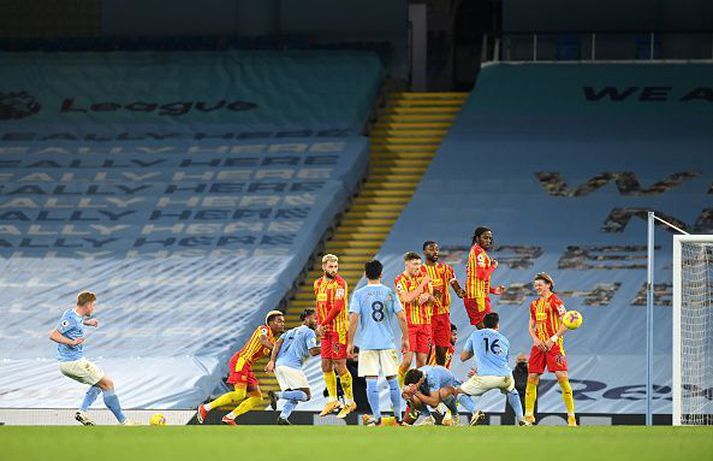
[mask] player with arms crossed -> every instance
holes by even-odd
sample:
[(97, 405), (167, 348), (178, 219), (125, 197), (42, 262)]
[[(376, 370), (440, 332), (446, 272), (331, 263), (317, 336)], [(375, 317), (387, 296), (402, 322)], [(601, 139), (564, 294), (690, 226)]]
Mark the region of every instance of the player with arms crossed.
[(393, 318), (397, 319), (402, 332), (401, 347), (403, 355), (409, 351), (408, 325), (399, 299), (391, 289), (381, 284), (383, 266), (379, 260), (372, 260), (365, 263), (365, 275), (368, 281), (367, 285), (357, 290), (352, 297), (349, 309), (350, 321), (348, 340), (348, 355), (353, 357), (355, 345), (359, 347), (358, 362), (358, 375), (366, 379), (367, 389), (367, 398), (372, 411), (372, 417), (367, 420), (366, 425), (371, 426), (381, 425), (381, 415), (378, 389), (377, 384), (380, 371), (384, 374), (388, 383), (393, 410), (397, 423), (401, 420), (401, 405), (400, 390), (397, 379), (398, 369), (398, 359), (392, 326)]
[(84, 291), (78, 294), (75, 307), (64, 312), (56, 328), (50, 332), (49, 339), (57, 343), (57, 356), (62, 374), (74, 380), (91, 386), (87, 391), (84, 399), (79, 409), (75, 414), (75, 419), (84, 425), (95, 425), (86, 412), (99, 395), (103, 393), (103, 400), (106, 406), (114, 415), (120, 424), (127, 425), (134, 425), (123, 414), (118, 397), (115, 393), (113, 380), (97, 366), (85, 358), (83, 347), (85, 326), (98, 327), (99, 323), (97, 319), (88, 319), (95, 311), (96, 296), (94, 292)]
[(537, 388), (540, 376), (547, 369), (555, 374), (562, 391), (563, 400), (568, 414), (568, 426), (577, 426), (573, 395), (567, 372), (568, 368), (564, 348), (564, 341), (563, 337), (567, 329), (561, 320), (566, 311), (564, 304), (552, 291), (554, 286), (554, 280), (545, 272), (536, 274), (533, 285), (539, 297), (531, 303), (530, 310), (529, 333), (533, 340), (533, 345), (530, 355), (528, 366), (528, 375), (525, 398), (525, 420), (531, 423), (535, 422), (534, 413), (534, 407), (537, 396)]
[(347, 336), (349, 325), (349, 320), (346, 305), (348, 294), (347, 282), (338, 275), (338, 257), (332, 254), (327, 254), (322, 257), (323, 276), (317, 279), (314, 283), (318, 320), (318, 331), (321, 336), (321, 346), (322, 368), (324, 379), (328, 394), (328, 401), (319, 416), (325, 416), (339, 410), (340, 405), (337, 399), (337, 384), (335, 370), (339, 375), (340, 382), (344, 392), (345, 406), (338, 413), (337, 418), (344, 418), (357, 408), (353, 398), (352, 377), (346, 366), (347, 350)]
[(482, 328), (482, 319), (491, 311), (489, 294), (501, 295), (505, 290), (504, 284), (494, 288), (491, 285), (491, 277), (493, 272), (498, 266), (498, 262), (488, 256), (487, 251), (491, 248), (493, 241), (493, 233), (489, 228), (482, 226), (475, 229), (466, 269), (466, 283), (464, 303), (471, 325)]
[(404, 376), (411, 366), (414, 353), (416, 354), (416, 367), (425, 366), (431, 348), (432, 338), (431, 316), (433, 304), (435, 300), (430, 278), (421, 268), (421, 258), (416, 252), (409, 252), (404, 255), (404, 271), (395, 278), (394, 283), (400, 301), (405, 309), (409, 334), (409, 351), (403, 354), (402, 362), (399, 367), (399, 380), (403, 383)]
[(460, 298), (465, 297), (465, 292), (460, 286), (455, 276), (454, 269), (450, 265), (439, 262), (439, 244), (434, 241), (426, 241), (423, 245), (425, 260), (422, 269), (430, 278), (433, 289), (434, 302), (433, 313), (431, 320), (432, 330), (432, 341), (435, 348), (435, 364), (446, 366), (447, 354), (452, 345), (451, 340), (452, 331), (450, 317), (451, 296), (450, 291), (451, 286)]
[[(531, 424), (523, 420), (523, 410), (511, 371), (508, 365), (510, 348), (509, 340), (499, 332), (499, 315), (495, 313), (488, 313), (483, 320), (484, 328), (473, 332), (468, 338), (460, 357), (463, 362), (475, 356), (478, 374), (472, 376), (460, 386), (459, 391), (472, 397), (478, 397), (496, 388), (506, 395), (508, 403), (514, 410), (518, 424), (522, 426)], [(479, 424), (486, 416), (479, 409), (475, 414), (472, 423)]]
[(317, 337), (315, 330), (317, 323), (316, 311), (308, 307), (300, 316), (303, 324), (284, 333), (276, 343), (272, 351), (270, 360), (265, 367), (265, 372), (274, 372), (282, 392), (268, 392), (272, 409), (277, 410), (277, 400), (282, 399), (287, 400), (277, 420), (277, 425), (290, 425), (288, 418), (299, 402), (305, 402), (311, 399), (310, 387), (302, 368), (306, 357), (319, 355), (321, 350), (317, 342)]
[(245, 345), (230, 358), (229, 365), (229, 374), (227, 383), (234, 385), (234, 391), (226, 393), (208, 403), (199, 405), (196, 416), (198, 423), (202, 424), (211, 410), (222, 406), (240, 403), (235, 409), (222, 418), (222, 423), (230, 425), (237, 425), (235, 419), (242, 414), (246, 413), (260, 404), (262, 400), (262, 394), (260, 390), (258, 381), (253, 373), (253, 366), (255, 362), (271, 353), (275, 342), (275, 336), (284, 331), (284, 314), (278, 310), (272, 310), (266, 315), (265, 323), (257, 327)]

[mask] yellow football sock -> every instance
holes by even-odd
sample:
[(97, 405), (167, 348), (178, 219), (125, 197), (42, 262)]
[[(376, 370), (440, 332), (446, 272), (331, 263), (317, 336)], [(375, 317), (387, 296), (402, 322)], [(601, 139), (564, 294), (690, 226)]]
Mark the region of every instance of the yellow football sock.
[(575, 415), (575, 408), (573, 396), (573, 392), (568, 378), (563, 378), (558, 380), (560, 386), (562, 391), (562, 395), (565, 407), (567, 411), (568, 415)]
[(406, 373), (409, 369), (404, 369), (400, 367), (399, 366), (398, 372), (398, 376), (397, 378), (400, 389), (404, 387), (404, 382)]
[(328, 372), (323, 372), (324, 379), (326, 387), (328, 394), (328, 401), (337, 401), (337, 388), (336, 375), (334, 371), (330, 371)]
[(525, 400), (525, 415), (530, 416), (534, 415), (534, 408), (537, 397), (537, 390), (538, 380), (534, 380), (528, 378), (526, 387)]
[(354, 399), (353, 394), (352, 377), (349, 371), (346, 371), (344, 374), (339, 376), (342, 388), (344, 392), (344, 396), (346, 404), (353, 403)]
[(246, 397), (246, 388), (236, 388), (235, 391), (226, 393), (220, 396), (214, 400), (204, 405), (204, 408), (208, 411), (220, 407), (233, 404), (237, 404), (241, 401)]
[(231, 419), (234, 419), (260, 405), (262, 401), (262, 394), (258, 392), (251, 392), (248, 398), (243, 401), (238, 407), (225, 416)]

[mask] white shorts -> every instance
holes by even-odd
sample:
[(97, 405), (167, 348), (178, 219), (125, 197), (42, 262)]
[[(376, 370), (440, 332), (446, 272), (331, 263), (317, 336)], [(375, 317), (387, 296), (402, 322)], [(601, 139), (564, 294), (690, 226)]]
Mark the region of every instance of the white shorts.
[(290, 389), (296, 390), (297, 389), (310, 388), (309, 383), (302, 369), (297, 369), (286, 366), (275, 366), (275, 375), (282, 391)]
[(385, 349), (383, 350), (360, 350), (358, 356), (358, 373), (359, 377), (372, 376), (379, 376), (381, 370), (385, 377), (394, 376), (398, 375), (398, 355), (395, 349)]
[(61, 373), (70, 378), (83, 384), (94, 385), (102, 379), (106, 374), (96, 365), (85, 358), (83, 358), (75, 361), (60, 362), (60, 369)]
[(510, 392), (514, 389), (514, 380), (512, 375), (506, 376), (482, 376), (474, 375), (465, 382), (460, 387), (462, 391), (471, 396), (480, 396), (493, 389), (499, 389), (504, 394)]

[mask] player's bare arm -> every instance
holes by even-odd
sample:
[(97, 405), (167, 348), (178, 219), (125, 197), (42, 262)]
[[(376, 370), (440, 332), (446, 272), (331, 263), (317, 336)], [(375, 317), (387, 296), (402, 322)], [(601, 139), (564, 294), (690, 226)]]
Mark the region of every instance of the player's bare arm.
[(463, 350), (460, 355), (460, 359), (463, 363), (464, 362), (470, 359), (474, 356), (473, 352), (467, 350)]
[(423, 286), (413, 291), (408, 292), (404, 290), (397, 290), (399, 291), (398, 295), (400, 300), (402, 304), (408, 304), (414, 302), (420, 295), (421, 297)]
[(401, 311), (396, 314), (399, 324), (401, 331), (402, 336), (401, 343), (401, 350), (402, 354), (406, 354), (410, 348), (408, 332), (408, 326), (406, 317), (403, 311)]
[(460, 285), (457, 279), (454, 278), (454, 279), (450, 281), (450, 285), (454, 290), (457, 296), (462, 299), (465, 298), (466, 293), (465, 292), (465, 291)]
[(88, 326), (90, 326), (96, 328), (99, 326), (99, 322), (98, 319), (88, 319), (83, 321), (83, 325)]
[(260, 335), (259, 340), (262, 345), (267, 348), (271, 350), (273, 350), (274, 346), (274, 344), (270, 342), (267, 336), (268, 335)]
[(281, 347), (284, 341), (281, 337), (275, 344), (272, 350), (271, 354), (270, 359), (266, 365), (264, 371), (270, 373), (274, 371), (275, 366), (275, 362), (278, 355)]
[[(563, 337), (564, 335), (568, 330), (564, 323), (561, 323), (558, 330), (555, 335), (557, 337), (553, 342), (553, 338), (550, 338), (546, 341), (545, 346), (549, 351), (553, 346), (554, 345), (556, 340)], [(561, 317), (565, 314), (563, 314), (559, 316)]]
[(83, 343), (85, 338), (79, 338), (72, 340), (69, 339), (64, 336), (55, 329), (50, 332), (49, 339), (57, 343), (71, 346), (75, 346)]
[(353, 342), (359, 319), (359, 314), (354, 312), (349, 314), (349, 321), (350, 319), (348, 334), (347, 351), (347, 355), (352, 358), (355, 356), (354, 351), (354, 342)]

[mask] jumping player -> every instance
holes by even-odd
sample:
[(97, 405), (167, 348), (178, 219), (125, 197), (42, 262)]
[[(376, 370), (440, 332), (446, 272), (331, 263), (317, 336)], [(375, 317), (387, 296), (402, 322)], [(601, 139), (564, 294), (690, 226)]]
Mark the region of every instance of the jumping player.
[(493, 233), (489, 228), (482, 226), (475, 229), (466, 269), (466, 283), (464, 305), (471, 324), (479, 328), (483, 328), (482, 319), (491, 311), (489, 294), (501, 295), (505, 290), (505, 286), (501, 285), (494, 288), (491, 284), (491, 277), (493, 272), (498, 266), (498, 262), (488, 256), (487, 251), (491, 248), (493, 241)]

